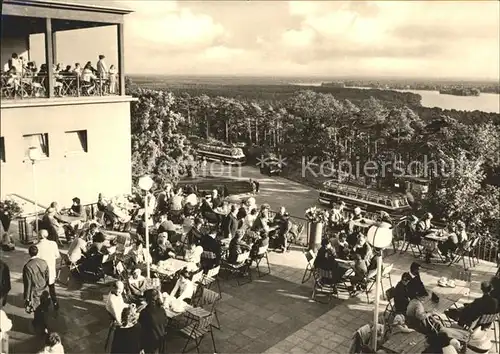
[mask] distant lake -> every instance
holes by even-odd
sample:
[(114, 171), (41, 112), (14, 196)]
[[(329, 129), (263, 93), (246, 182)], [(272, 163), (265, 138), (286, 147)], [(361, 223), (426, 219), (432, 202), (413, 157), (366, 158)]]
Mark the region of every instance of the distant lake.
[[(421, 105), (427, 107), (438, 107), (444, 109), (450, 109), (470, 111), (476, 110), (493, 113), (500, 113), (500, 94), (485, 93), (481, 93), (480, 96), (458, 96), (441, 94), (437, 91), (419, 90), (395, 90), (393, 91), (408, 92), (419, 94), (422, 98)], [(307, 86), (321, 86), (321, 83), (316, 82), (314, 83), (293, 83), (294, 85)], [(354, 87), (352, 88), (366, 89), (370, 89), (365, 87)]]

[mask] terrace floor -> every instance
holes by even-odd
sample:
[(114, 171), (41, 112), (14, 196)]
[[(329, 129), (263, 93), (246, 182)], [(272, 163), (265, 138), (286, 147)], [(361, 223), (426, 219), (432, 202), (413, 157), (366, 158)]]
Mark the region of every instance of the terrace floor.
[[(367, 304), (365, 294), (349, 299), (343, 294), (328, 305), (310, 300), (312, 280), (302, 285), (301, 281), (306, 263), (305, 258), (301, 251), (292, 251), (285, 254), (269, 253), (272, 274), (261, 278), (254, 277), (253, 283), (238, 287), (235, 283), (221, 280), (223, 299), (217, 304), (222, 330), (213, 330), (218, 353), (347, 353), (352, 335), (361, 325), (371, 322), (374, 304)], [(59, 314), (53, 321), (54, 329), (61, 334), (66, 351), (70, 353), (103, 353), (109, 320), (103, 306), (110, 285), (82, 284), (70, 283), (69, 286), (57, 286), (61, 307)], [(31, 317), (23, 310), (21, 270), (28, 257), (26, 249), (20, 246), (15, 251), (3, 253), (2, 257), (11, 269), (12, 287), (5, 310), (15, 325), (10, 333), (10, 353), (32, 353), (41, 347), (39, 341), (33, 334), (30, 323)], [(484, 262), (472, 269), (473, 281), (471, 285), (470, 299), (463, 297), (464, 303), (479, 295), (479, 285), (481, 281), (491, 278), (496, 270), (496, 265)], [(451, 267), (435, 264), (429, 265), (423, 264), (422, 277), (427, 286), (433, 287), (441, 276), (450, 277), (456, 266)], [(410, 265), (415, 259), (410, 254), (386, 256), (383, 263), (394, 263), (392, 280), (395, 285), (403, 272), (408, 270)], [(173, 334), (168, 343), (169, 352), (180, 352), (185, 342)], [(202, 352), (213, 353), (210, 338), (206, 338), (202, 346)], [(451, 292), (462, 292), (465, 284), (458, 282), (456, 288), (447, 290)], [(381, 301), (381, 311), (387, 303)]]

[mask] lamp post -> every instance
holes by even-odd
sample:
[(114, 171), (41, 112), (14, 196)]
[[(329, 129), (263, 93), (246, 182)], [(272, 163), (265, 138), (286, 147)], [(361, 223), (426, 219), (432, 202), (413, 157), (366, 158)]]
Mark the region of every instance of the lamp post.
[(28, 156), (32, 164), (33, 187), (34, 193), (34, 203), (35, 225), (35, 229), (37, 236), (38, 234), (38, 209), (37, 192), (36, 173), (36, 169), (35, 167), (36, 163), (40, 158), (41, 154), (39, 148), (35, 147), (30, 147), (28, 151)]
[(367, 241), (376, 249), (377, 255), (377, 265), (375, 297), (374, 319), (374, 323), (372, 335), (372, 346), (375, 351), (377, 347), (378, 324), (381, 281), (382, 269), (382, 255), (383, 249), (391, 245), (393, 235), (393, 231), (390, 224), (382, 222), (369, 228), (367, 232)]
[(150, 278), (150, 255), (149, 232), (149, 227), (148, 223), (149, 219), (148, 210), (148, 194), (154, 183), (150, 176), (146, 175), (139, 178), (138, 184), (141, 190), (145, 191), (145, 199), (144, 203), (145, 209), (144, 207), (145, 213), (145, 238), (147, 254), (145, 258), (146, 258), (146, 268), (147, 270), (146, 275), (149, 280)]

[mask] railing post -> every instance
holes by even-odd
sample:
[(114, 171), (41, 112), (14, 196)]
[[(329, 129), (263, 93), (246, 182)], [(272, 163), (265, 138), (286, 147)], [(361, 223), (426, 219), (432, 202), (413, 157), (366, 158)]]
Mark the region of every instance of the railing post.
[(47, 97), (54, 97), (54, 77), (53, 66), (54, 62), (53, 57), (53, 35), (51, 18), (46, 18), (45, 31), (45, 58), (46, 58), (45, 62), (47, 69)]
[(77, 73), (76, 77), (77, 81), (77, 97), (80, 97), (80, 77)]

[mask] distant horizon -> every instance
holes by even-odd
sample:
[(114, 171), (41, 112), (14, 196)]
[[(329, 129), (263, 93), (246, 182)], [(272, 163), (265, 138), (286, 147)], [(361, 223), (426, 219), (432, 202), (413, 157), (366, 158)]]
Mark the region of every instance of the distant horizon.
[(286, 75), (242, 74), (185, 74), (153, 73), (127, 73), (126, 76), (146, 76), (190, 78), (188, 77), (213, 78), (263, 78), (267, 79), (274, 78), (280, 79), (321, 80), (397, 80), (420, 81), (432, 81), (436, 82), (445, 81), (460, 82), (464, 81), (473, 82), (479, 82), (498, 83), (500, 86), (500, 78), (480, 78), (464, 77), (460, 78), (452, 77), (424, 77), (388, 76), (374, 76), (352, 75), (331, 76), (325, 75)]

